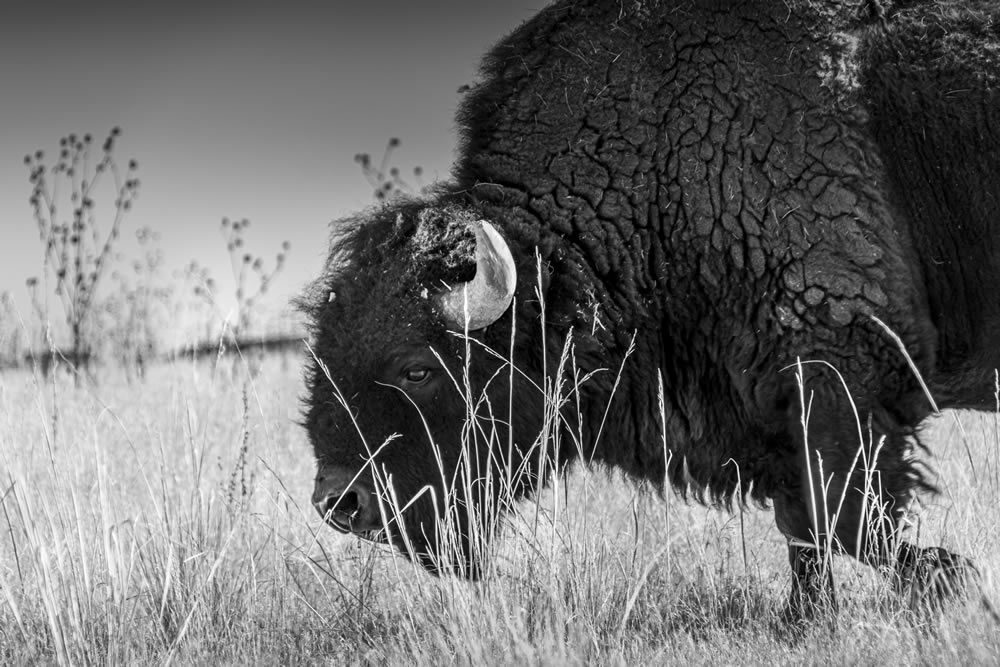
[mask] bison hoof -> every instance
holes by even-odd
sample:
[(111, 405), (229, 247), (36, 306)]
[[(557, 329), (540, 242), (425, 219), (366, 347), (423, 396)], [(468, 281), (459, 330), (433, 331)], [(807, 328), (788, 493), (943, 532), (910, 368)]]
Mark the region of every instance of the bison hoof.
[(895, 584), (897, 591), (913, 611), (938, 611), (948, 602), (965, 600), (974, 589), (978, 589), (981, 576), (975, 565), (968, 559), (939, 547), (922, 548), (906, 544), (900, 552), (897, 562)]

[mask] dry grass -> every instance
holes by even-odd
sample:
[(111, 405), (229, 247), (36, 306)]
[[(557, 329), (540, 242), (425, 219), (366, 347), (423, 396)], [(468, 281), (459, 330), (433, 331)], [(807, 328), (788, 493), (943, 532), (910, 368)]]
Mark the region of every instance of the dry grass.
[[(140, 389), (108, 379), (97, 388), (76, 389), (65, 379), (42, 385), (21, 372), (0, 374), (0, 663), (120, 664), (177, 663), (331, 664), (580, 664), (993, 663), (1000, 652), (1000, 633), (976, 604), (954, 607), (932, 620), (918, 619), (869, 571), (841, 558), (834, 562), (842, 608), (835, 627), (819, 623), (798, 637), (789, 637), (777, 619), (790, 583), (783, 541), (767, 511), (725, 514), (660, 496), (604, 471), (574, 470), (511, 518), (497, 551), (494, 574), (478, 584), (430, 577), (387, 551), (324, 528), (308, 502), (314, 473), (311, 452), (297, 423), (300, 371), (269, 362), (252, 381), (240, 370), (215, 374), (205, 364), (158, 368)], [(915, 531), (920, 544), (940, 544), (973, 557), (984, 571), (986, 596), (1000, 601), (995, 581), (997, 534), (990, 509), (1000, 506), (1000, 431), (996, 415), (943, 415), (927, 433), (944, 493), (925, 500)]]

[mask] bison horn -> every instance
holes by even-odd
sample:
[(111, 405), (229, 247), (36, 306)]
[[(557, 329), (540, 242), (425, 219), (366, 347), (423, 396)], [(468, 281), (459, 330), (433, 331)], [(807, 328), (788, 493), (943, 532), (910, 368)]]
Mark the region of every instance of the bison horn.
[(472, 331), (484, 328), (496, 321), (508, 308), (513, 298), (516, 282), (516, 271), (512, 255), (506, 242), (489, 222), (480, 221), (475, 224), (476, 250), (476, 273), (471, 281), (453, 286), (436, 297), (437, 309), (446, 322), (457, 329)]

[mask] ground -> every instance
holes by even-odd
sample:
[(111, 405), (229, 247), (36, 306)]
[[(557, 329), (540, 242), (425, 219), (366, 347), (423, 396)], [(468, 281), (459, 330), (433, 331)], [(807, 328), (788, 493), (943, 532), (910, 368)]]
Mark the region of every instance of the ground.
[[(789, 633), (778, 620), (789, 586), (784, 544), (769, 511), (753, 508), (726, 514), (640, 488), (613, 473), (576, 469), (557, 479), (537, 502), (522, 503), (497, 547), (494, 570), (479, 584), (429, 576), (386, 550), (324, 528), (309, 503), (315, 465), (303, 431), (297, 424), (302, 372), (296, 363), (270, 358), (253, 378), (242, 367), (215, 369), (203, 361), (154, 368), (144, 384), (130, 386), (112, 375), (79, 390), (66, 378), (44, 384), (21, 372), (0, 372), (0, 664), (98, 663), (417, 664), (776, 664), (809, 662), (839, 664), (988, 663), (1000, 653), (1000, 633), (978, 602), (949, 608), (940, 616), (916, 616), (870, 571), (842, 558), (835, 561), (841, 612), (834, 623), (820, 622), (799, 634)], [(922, 500), (913, 534), (920, 544), (940, 544), (972, 557), (983, 571), (985, 597), (1000, 602), (995, 509), (1000, 503), (1000, 415), (945, 413), (923, 434), (943, 493)]]

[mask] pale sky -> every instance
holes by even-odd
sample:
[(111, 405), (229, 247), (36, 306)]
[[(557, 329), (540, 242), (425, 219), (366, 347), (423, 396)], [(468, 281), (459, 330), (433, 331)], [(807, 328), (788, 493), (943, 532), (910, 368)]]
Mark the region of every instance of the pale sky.
[[(54, 158), (62, 135), (91, 133), (99, 144), (113, 125), (123, 129), (116, 153), (119, 160), (138, 159), (142, 189), (126, 225), (125, 236), (146, 225), (161, 233), (168, 274), (194, 259), (210, 268), (223, 289), (231, 284), (228, 256), (218, 227), (222, 216), (250, 219), (249, 249), (271, 262), (282, 240), (291, 241), (289, 260), (268, 301), (278, 307), (321, 270), (330, 220), (372, 203), (370, 189), (352, 159), (357, 152), (380, 153), (391, 135), (403, 140), (394, 162), (406, 172), (419, 163), (429, 180), (448, 177), (456, 142), (454, 119), (459, 86), (472, 81), (480, 58), (492, 44), (537, 12), (545, 0), (447, 0), (359, 2), (325, 1), (166, 3), (53, 0), (0, 4), (0, 290), (10, 290), (27, 315), (25, 279), (40, 272), (42, 252), (28, 202), (30, 191), (23, 156), (40, 148)], [(96, 203), (110, 208), (110, 196)]]

